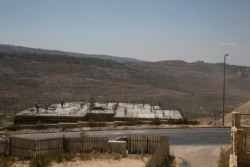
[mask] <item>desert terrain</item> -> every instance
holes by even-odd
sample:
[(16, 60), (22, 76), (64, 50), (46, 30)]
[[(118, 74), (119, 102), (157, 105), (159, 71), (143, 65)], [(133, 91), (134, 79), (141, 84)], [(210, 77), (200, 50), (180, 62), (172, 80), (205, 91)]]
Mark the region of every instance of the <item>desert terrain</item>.
[[(110, 58), (91, 55), (87, 57), (77, 56), (72, 56), (72, 53), (64, 52), (59, 52), (27, 48), (18, 49), (18, 47), (1, 45), (0, 52), (0, 119), (10, 117), (15, 113), (38, 104), (42, 105), (47, 104), (55, 104), (60, 103), (61, 99), (70, 102), (83, 102), (91, 98), (101, 102), (121, 102), (159, 104), (163, 109), (178, 109), (189, 119), (209, 118), (209, 120), (218, 120), (222, 110), (223, 63), (213, 64), (200, 61), (189, 63), (182, 61), (170, 61), (148, 62), (126, 59), (119, 60)], [(226, 113), (230, 112), (250, 99), (250, 85), (248, 84), (250, 80), (249, 71), (249, 67), (230, 65), (226, 65), (226, 78), (225, 111)]]
[[(218, 125), (222, 107), (222, 97), (223, 63), (211, 64), (199, 61), (191, 63), (180, 61), (145, 62), (141, 61), (120, 61), (82, 57), (72, 57), (67, 55), (53, 54), (49, 53), (43, 54), (29, 54), (25, 53), (19, 54), (0, 52), (0, 114), (1, 124), (6, 121), (10, 121), (13, 114), (36, 104), (51, 104), (59, 103), (61, 99), (69, 102), (80, 101), (85, 101), (92, 97), (98, 101), (144, 103), (155, 104), (159, 105), (164, 109), (179, 109), (187, 119), (200, 120), (200, 126), (209, 126)], [(225, 108), (226, 114), (232, 111), (239, 111), (243, 113), (250, 113), (249, 107), (250, 89), (249, 67), (231, 65), (227, 65), (226, 74), (226, 99)], [(220, 152), (220, 146), (175, 146), (171, 147), (171, 152), (176, 158), (175, 165), (181, 167), (186, 166), (213, 166), (217, 164)], [(102, 167), (114, 165), (123, 167), (122, 165), (134, 164), (133, 166), (144, 166), (146, 159), (131, 157), (115, 160), (93, 160), (84, 162), (76, 160), (59, 164), (55, 164), (52, 166), (98, 166)], [(227, 114), (225, 121), (227, 126), (231, 126), (231, 115)], [(15, 166), (24, 166), (29, 164), (26, 162), (16, 163)]]

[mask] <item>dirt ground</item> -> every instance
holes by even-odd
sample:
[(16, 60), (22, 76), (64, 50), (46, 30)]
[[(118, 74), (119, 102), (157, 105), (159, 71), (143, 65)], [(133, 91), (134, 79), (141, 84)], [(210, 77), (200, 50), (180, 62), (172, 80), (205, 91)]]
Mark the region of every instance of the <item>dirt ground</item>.
[(81, 166), (88, 167), (123, 167), (143, 167), (147, 164), (141, 159), (136, 159), (124, 158), (120, 160), (97, 160), (83, 161), (69, 162), (63, 163), (57, 164), (59, 163), (55, 163), (51, 166), (56, 167), (83, 167)]
[[(51, 164), (51, 167), (83, 167), (81, 166), (88, 167), (118, 167), (116, 166), (123, 167), (143, 167), (145, 166), (145, 162), (141, 160), (137, 159), (134, 159), (124, 158), (120, 160), (94, 160), (84, 161), (76, 160), (67, 162), (59, 163), (55, 163), (55, 162)], [(21, 163), (17, 163), (12, 167), (29, 167), (29, 162), (22, 162)]]
[(220, 155), (221, 148), (228, 148), (231, 146), (227, 145), (206, 145), (208, 146), (200, 145), (194, 145), (192, 146), (171, 146), (171, 154), (175, 156), (175, 163), (176, 167), (217, 167)]
[[(86, 160), (74, 159), (70, 161), (65, 161), (61, 163), (54, 162), (49, 166), (54, 167), (83, 167), (81, 166), (88, 167), (118, 167), (116, 166), (123, 167), (145, 167), (145, 166), (148, 161), (150, 157), (151, 156), (145, 155), (146, 156), (136, 155), (128, 155), (128, 157), (123, 157), (116, 159), (114, 157), (110, 156), (104, 156), (100, 158), (96, 159)], [(13, 167), (29, 167), (29, 165), (30, 161), (19, 161), (14, 163)]]

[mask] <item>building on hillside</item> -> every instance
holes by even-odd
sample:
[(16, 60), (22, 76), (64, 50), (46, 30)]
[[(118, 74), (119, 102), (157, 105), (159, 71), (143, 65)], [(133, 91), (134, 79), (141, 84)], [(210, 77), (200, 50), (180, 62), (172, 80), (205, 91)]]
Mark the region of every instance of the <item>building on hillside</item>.
[(89, 103), (73, 102), (69, 103), (64, 103), (64, 105), (62, 108), (60, 104), (53, 104), (49, 106), (44, 106), (46, 107), (39, 106), (39, 111), (38, 113), (36, 107), (33, 107), (15, 114), (14, 122), (18, 124), (19, 123), (23, 124), (36, 123), (47, 123), (70, 122), (87, 121), (92, 120), (102, 122), (110, 122), (118, 120), (134, 119), (151, 120), (156, 118), (164, 120), (175, 119), (183, 119), (181, 113), (177, 110), (162, 110), (160, 106), (158, 106), (147, 104), (120, 103), (99, 103), (97, 102)]

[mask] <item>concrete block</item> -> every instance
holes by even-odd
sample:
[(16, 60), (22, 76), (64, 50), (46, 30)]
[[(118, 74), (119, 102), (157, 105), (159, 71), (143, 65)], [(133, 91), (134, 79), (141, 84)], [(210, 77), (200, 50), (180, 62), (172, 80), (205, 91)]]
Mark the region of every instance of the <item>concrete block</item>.
[(127, 156), (127, 148), (126, 150), (127, 146), (127, 142), (125, 141), (108, 141), (108, 151), (112, 153), (115, 153), (120, 154), (124, 156)]

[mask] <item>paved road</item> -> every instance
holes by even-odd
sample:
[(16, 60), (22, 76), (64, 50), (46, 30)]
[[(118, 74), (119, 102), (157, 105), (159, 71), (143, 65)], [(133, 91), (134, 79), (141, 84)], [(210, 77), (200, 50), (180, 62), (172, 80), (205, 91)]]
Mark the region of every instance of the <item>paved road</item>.
[(110, 138), (114, 138), (118, 136), (125, 135), (130, 135), (135, 134), (146, 135), (165, 136), (169, 136), (170, 144), (171, 145), (221, 145), (230, 144), (230, 129), (228, 128), (185, 128), (183, 129), (151, 129), (129, 130), (122, 130), (100, 131), (92, 131), (86, 132), (87, 135), (92, 136), (106, 136)]
[[(91, 136), (100, 136), (109, 137), (110, 139), (114, 139), (118, 136), (137, 135), (135, 134), (142, 135), (165, 136), (169, 136), (169, 141), (170, 145), (223, 145), (230, 144), (230, 129), (228, 128), (183, 128), (177, 129), (179, 128), (175, 129), (150, 129), (128, 130), (119, 130), (97, 131), (89, 131), (85, 132), (86, 135)], [(59, 132), (55, 133), (49, 133), (27, 134), (23, 134), (15, 135), (13, 136), (33, 139), (39, 139), (61, 137), (63, 136), (68, 137), (80, 137), (80, 132)]]

